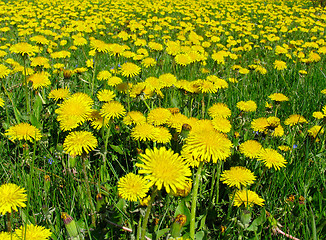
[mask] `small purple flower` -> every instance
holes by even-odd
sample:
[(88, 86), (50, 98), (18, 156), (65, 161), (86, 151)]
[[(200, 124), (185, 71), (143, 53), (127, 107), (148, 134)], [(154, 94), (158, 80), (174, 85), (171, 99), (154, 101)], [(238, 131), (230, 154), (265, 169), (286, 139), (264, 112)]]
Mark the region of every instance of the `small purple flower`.
[(293, 146), (293, 149), (297, 148), (297, 145), (295, 143)]

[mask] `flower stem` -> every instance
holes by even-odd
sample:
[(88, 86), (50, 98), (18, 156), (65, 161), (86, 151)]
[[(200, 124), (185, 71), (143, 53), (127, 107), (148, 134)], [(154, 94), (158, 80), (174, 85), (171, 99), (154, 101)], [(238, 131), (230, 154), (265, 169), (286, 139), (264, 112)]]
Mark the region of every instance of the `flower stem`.
[(12, 216), (11, 212), (8, 212), (7, 215), (7, 233), (8, 231), (11, 235), (12, 231), (12, 223), (11, 218), (12, 220)]
[(159, 191), (155, 188), (152, 193), (151, 196), (151, 198), (148, 204), (145, 215), (143, 221), (141, 231), (141, 240), (144, 240), (145, 238), (147, 226), (148, 221), (152, 206), (153, 203), (158, 192)]
[(221, 171), (223, 162), (224, 161), (220, 160), (219, 159), (217, 167), (216, 180), (216, 195), (215, 204), (218, 205), (219, 201), (219, 184)]
[(201, 161), (198, 167), (195, 180), (194, 183), (192, 197), (191, 215), (190, 222), (190, 238), (194, 240), (195, 238), (195, 226), (196, 212), (196, 208), (198, 193), (199, 182), (202, 169), (203, 165), (203, 162)]
[(91, 208), (91, 216), (92, 224), (95, 228), (96, 224), (95, 211), (95, 207), (92, 200), (91, 192), (88, 180), (88, 178), (86, 166), (86, 157), (83, 157), (83, 161), (82, 163), (84, 175), (85, 181), (86, 190), (88, 198)]
[(96, 71), (96, 66), (97, 52), (96, 52), (94, 56), (93, 72), (92, 81), (91, 92), (92, 96), (94, 94), (93, 90), (94, 92), (94, 86)]
[(23, 58), (24, 66), (24, 84), (26, 104), (26, 109), (27, 113), (30, 113), (30, 109), (29, 96), (28, 88), (27, 75), (26, 62), (26, 58), (24, 54)]

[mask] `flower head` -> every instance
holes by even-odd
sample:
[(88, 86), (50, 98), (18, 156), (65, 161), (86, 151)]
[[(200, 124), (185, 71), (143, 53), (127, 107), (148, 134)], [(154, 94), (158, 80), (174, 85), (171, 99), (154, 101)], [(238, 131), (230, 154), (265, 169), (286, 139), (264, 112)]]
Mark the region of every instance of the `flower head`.
[(267, 168), (272, 168), (273, 166), (276, 170), (280, 170), (281, 167), (285, 167), (286, 162), (287, 163), (283, 156), (275, 150), (270, 148), (266, 148), (268, 149), (262, 149), (258, 155), (258, 160), (263, 162)]
[(275, 60), (274, 64), (274, 68), (277, 70), (283, 70), (287, 68), (287, 66), (285, 62), (284, 61), (276, 60)]
[(248, 169), (244, 167), (236, 166), (238, 167), (231, 167), (230, 170), (224, 170), (221, 176), (220, 180), (224, 183), (228, 185), (230, 187), (235, 186), (240, 189), (241, 185), (243, 186), (247, 186), (248, 185), (253, 184), (256, 178), (252, 172)]
[(29, 44), (25, 42), (21, 42), (11, 46), (10, 49), (11, 52), (19, 54), (23, 56), (28, 56), (26, 55), (33, 56), (38, 50), (38, 48)]
[(0, 79), (3, 78), (4, 78), (10, 74), (11, 70), (6, 67), (5, 65), (1, 64), (0, 65)]
[(119, 197), (120, 196), (129, 201), (136, 201), (145, 197), (149, 189), (148, 181), (146, 180), (141, 176), (137, 175), (133, 173), (130, 173), (119, 179), (118, 186)]
[(102, 116), (109, 119), (113, 119), (121, 117), (125, 115), (126, 114), (126, 110), (125, 109), (121, 103), (116, 101), (109, 101), (111, 102), (104, 103), (104, 104), (100, 110), (100, 112), (101, 116)]
[(253, 159), (253, 158), (257, 158), (262, 148), (262, 145), (258, 142), (255, 140), (248, 140), (246, 141), (240, 145), (239, 149), (242, 154), (243, 154), (247, 157)]
[(100, 91), (99, 91), (97, 95), (97, 98), (101, 101), (105, 102), (109, 102), (113, 100), (115, 96), (115, 93), (114, 92), (110, 90), (105, 89)]
[(303, 116), (296, 114), (292, 114), (294, 115), (290, 115), (284, 122), (285, 125), (293, 126), (299, 123), (307, 123), (307, 121)]
[(141, 68), (135, 64), (128, 62), (121, 65), (121, 70), (122, 76), (129, 77), (133, 77), (139, 75), (139, 74), (141, 70)]
[(4, 105), (4, 101), (2, 97), (0, 97), (0, 107), (3, 107)]
[(53, 99), (56, 101), (60, 100), (58, 99), (63, 99), (67, 98), (70, 94), (69, 89), (67, 88), (61, 88), (52, 90), (51, 91), (48, 96), (48, 98)]
[(251, 207), (255, 204), (261, 206), (265, 205), (264, 204), (264, 199), (260, 198), (258, 194), (250, 190), (242, 189), (244, 190), (237, 190), (234, 196), (234, 206), (238, 206), (239, 208), (243, 203), (245, 206), (246, 207)]
[(33, 140), (37, 141), (41, 139), (41, 132), (35, 127), (27, 123), (21, 123), (11, 127), (7, 130), (6, 131), (5, 135), (10, 137), (8, 138), (11, 140), (27, 140), (32, 142)]
[(248, 112), (252, 112), (256, 111), (257, 107), (256, 103), (254, 101), (250, 100), (248, 101), (241, 101), (236, 104), (236, 105), (241, 111)]
[(69, 154), (73, 156), (80, 155), (83, 153), (87, 154), (92, 150), (97, 147), (98, 142), (97, 141), (97, 140), (91, 132), (83, 131), (75, 131), (77, 132), (72, 132), (68, 135), (64, 141), (63, 146), (64, 150)]
[(167, 123), (168, 119), (172, 116), (172, 114), (168, 109), (162, 108), (156, 108), (152, 110), (151, 110), (148, 115), (147, 119), (148, 123), (151, 123), (157, 126), (159, 125), (163, 125), (163, 124)]
[(231, 111), (226, 104), (222, 103), (217, 103), (208, 109), (208, 114), (213, 118), (218, 117), (227, 118), (231, 116)]
[(190, 181), (189, 176), (191, 176), (191, 172), (189, 168), (178, 154), (169, 149), (163, 147), (159, 149), (155, 148), (153, 150), (149, 149), (146, 149), (145, 154), (140, 154), (142, 163), (135, 164), (137, 167), (141, 168), (139, 171), (140, 174), (145, 174), (145, 179), (150, 180), (150, 185), (155, 185), (159, 191), (163, 185), (168, 193), (172, 190), (176, 192), (178, 188), (185, 188), (187, 185), (187, 181)]
[(51, 231), (50, 230), (45, 228), (45, 227), (33, 225), (34, 224), (29, 224), (25, 226), (21, 226), (18, 230), (17, 228), (15, 232), (18, 237), (23, 240), (47, 240), (49, 239), (51, 235)]
[(13, 211), (11, 210), (18, 211), (18, 207), (26, 207), (27, 195), (25, 194), (26, 190), (12, 183), (8, 183), (0, 186), (0, 213), (3, 215), (7, 213), (11, 213)]
[(49, 79), (50, 74), (46, 72), (40, 72), (32, 75), (28, 78), (28, 81), (31, 81), (33, 84), (33, 89), (36, 89), (45, 87), (51, 84), (51, 81)]
[(277, 102), (289, 101), (289, 98), (283, 94), (281, 93), (273, 93), (275, 94), (270, 94), (272, 95), (268, 96), (271, 100), (273, 100)]
[(64, 100), (62, 104), (58, 104), (59, 108), (54, 111), (58, 114), (57, 120), (60, 122), (60, 128), (65, 131), (71, 130), (71, 129), (75, 128), (85, 121), (88, 116), (92, 111), (93, 99), (92, 101), (91, 97), (84, 93), (75, 93), (69, 98), (65, 100)]
[(186, 156), (192, 156), (194, 160), (209, 162), (211, 161), (215, 163), (219, 160), (224, 160), (231, 155), (231, 151), (232, 143), (225, 135), (214, 130), (213, 126), (205, 126), (203, 122), (203, 127), (199, 126), (192, 130), (190, 132), (188, 136), (185, 140), (185, 143), (182, 149), (182, 154)]
[(139, 124), (135, 126), (132, 130), (131, 135), (133, 139), (141, 141), (147, 141), (147, 140), (151, 141), (155, 138), (157, 133), (156, 129), (153, 125), (148, 123), (143, 123), (145, 124)]
[(139, 111), (130, 111), (132, 112), (128, 112), (126, 116), (124, 117), (123, 122), (127, 125), (138, 124), (142, 124), (146, 122), (146, 117)]

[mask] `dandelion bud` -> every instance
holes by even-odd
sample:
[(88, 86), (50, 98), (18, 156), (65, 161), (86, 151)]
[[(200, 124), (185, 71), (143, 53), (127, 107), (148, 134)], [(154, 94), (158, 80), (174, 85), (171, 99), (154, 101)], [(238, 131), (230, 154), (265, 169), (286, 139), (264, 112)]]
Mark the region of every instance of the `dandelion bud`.
[(171, 231), (172, 231), (171, 233), (172, 237), (177, 238), (175, 237), (179, 237), (181, 234), (182, 228), (185, 224), (187, 220), (186, 216), (182, 214), (179, 214), (175, 219), (174, 223), (172, 225)]
[(70, 237), (75, 240), (80, 239), (78, 232), (77, 226), (75, 220), (69, 215), (66, 212), (62, 212), (61, 215), (62, 220), (63, 218), (64, 223)]

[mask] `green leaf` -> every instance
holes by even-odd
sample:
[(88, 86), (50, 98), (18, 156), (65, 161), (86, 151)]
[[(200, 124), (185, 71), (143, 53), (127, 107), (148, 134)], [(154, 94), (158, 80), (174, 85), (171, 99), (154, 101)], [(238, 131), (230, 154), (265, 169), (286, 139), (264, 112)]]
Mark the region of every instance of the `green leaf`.
[(196, 240), (200, 240), (204, 239), (205, 235), (205, 232), (203, 231), (199, 231), (195, 234), (195, 238)]
[(246, 230), (251, 231), (256, 231), (258, 230), (258, 226), (259, 226), (263, 225), (266, 221), (266, 215), (265, 210), (262, 210), (262, 212), (260, 216), (253, 221), (251, 225), (247, 228), (246, 229)]
[(165, 229), (160, 229), (160, 230), (156, 232), (156, 238), (159, 239), (165, 234), (168, 232), (169, 232), (170, 228), (163, 228)]
[(124, 151), (121, 145), (119, 146), (114, 145), (110, 144), (110, 147), (116, 152), (122, 155), (124, 154)]
[(190, 220), (191, 216), (190, 211), (187, 207), (184, 200), (182, 198), (182, 200), (178, 205), (175, 211), (175, 212), (174, 216), (176, 217), (177, 215), (182, 214), (186, 216), (187, 220), (184, 226), (188, 225), (190, 222)]

